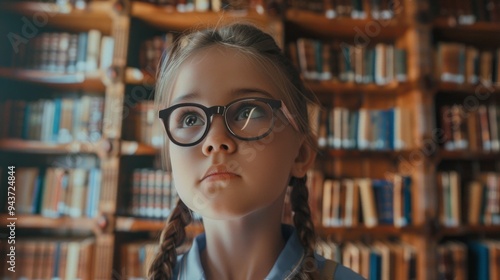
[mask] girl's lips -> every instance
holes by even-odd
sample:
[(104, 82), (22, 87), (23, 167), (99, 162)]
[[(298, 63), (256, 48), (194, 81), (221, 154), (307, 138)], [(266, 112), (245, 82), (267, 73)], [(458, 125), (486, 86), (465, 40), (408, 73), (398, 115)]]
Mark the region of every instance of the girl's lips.
[(207, 176), (202, 179), (202, 181), (207, 181), (207, 182), (223, 180), (228, 180), (232, 178), (237, 177), (237, 175), (233, 173), (229, 172), (217, 172), (219, 173), (214, 173)]
[(210, 180), (209, 181), (215, 180), (219, 180), (230, 179), (230, 178), (240, 176), (228, 170), (223, 166), (211, 166), (207, 171), (200, 181)]

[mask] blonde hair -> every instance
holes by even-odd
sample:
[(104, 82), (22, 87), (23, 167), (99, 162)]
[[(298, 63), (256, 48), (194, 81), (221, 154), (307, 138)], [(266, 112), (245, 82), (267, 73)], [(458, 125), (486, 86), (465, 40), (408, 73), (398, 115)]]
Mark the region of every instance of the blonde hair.
[[(173, 84), (181, 66), (188, 58), (210, 47), (217, 46), (233, 48), (250, 57), (261, 66), (263, 71), (266, 71), (281, 90), (280, 97), (290, 112), (298, 127), (298, 133), (304, 136), (307, 143), (316, 149), (316, 140), (310, 128), (308, 114), (308, 104), (318, 103), (314, 95), (306, 89), (297, 70), (277, 45), (273, 37), (256, 27), (249, 24), (236, 23), (220, 27), (198, 31), (182, 36), (175, 41), (166, 54), (158, 70), (155, 99), (155, 104), (159, 110), (169, 106)], [(189, 215), (189, 210), (183, 202), (179, 201), (171, 216), (162, 232), (160, 240), (160, 250), (149, 268), (148, 279), (171, 279), (176, 262), (176, 252), (175, 248), (183, 242), (185, 237), (184, 228), (189, 222), (185, 214)], [(305, 177), (300, 180), (292, 180), (291, 184), (293, 188), (291, 193), (292, 209), (294, 213), (294, 224), (297, 229), (300, 240), (306, 251), (306, 257), (313, 257), (313, 252), (315, 235), (308, 202), (308, 192), (305, 182)], [(168, 158), (165, 148), (163, 156)], [(182, 231), (182, 233), (175, 233), (173, 228), (177, 231)], [(170, 160), (164, 160), (167, 164)]]

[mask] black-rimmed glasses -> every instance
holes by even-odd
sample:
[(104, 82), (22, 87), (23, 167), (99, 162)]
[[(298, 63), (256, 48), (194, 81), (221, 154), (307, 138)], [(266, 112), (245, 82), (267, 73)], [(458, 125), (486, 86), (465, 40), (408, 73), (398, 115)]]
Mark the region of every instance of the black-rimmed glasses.
[(216, 106), (208, 107), (195, 103), (187, 103), (177, 104), (165, 109), (159, 111), (159, 116), (163, 123), (168, 136), (173, 143), (180, 146), (192, 146), (201, 142), (208, 133), (212, 119), (215, 114), (219, 114), (223, 116), (226, 127), (233, 136), (239, 139), (249, 141), (262, 139), (268, 135), (272, 130), (276, 119), (275, 114), (276, 110), (281, 109), (291, 124), (296, 128), (296, 125), (282, 101), (278, 100), (263, 98), (246, 98), (233, 101), (225, 106)]

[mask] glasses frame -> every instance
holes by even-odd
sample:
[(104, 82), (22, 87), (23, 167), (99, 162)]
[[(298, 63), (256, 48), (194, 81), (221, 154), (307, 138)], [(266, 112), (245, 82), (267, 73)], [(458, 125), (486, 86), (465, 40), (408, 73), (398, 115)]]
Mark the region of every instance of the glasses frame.
[[(223, 116), (225, 125), (227, 129), (232, 135), (238, 139), (248, 141), (260, 140), (270, 134), (274, 127), (276, 119), (275, 114), (276, 110), (282, 108), (286, 117), (288, 111), (281, 100), (254, 97), (252, 98), (242, 98), (233, 101), (224, 106), (217, 106), (207, 107), (197, 103), (180, 103), (159, 111), (159, 117), (162, 121), (165, 129), (170, 140), (175, 144), (179, 146), (187, 147), (196, 145), (203, 141), (208, 133), (212, 122), (213, 116), (218, 114)], [(235, 134), (228, 125), (228, 121), (226, 116), (227, 108), (236, 103), (240, 102), (243, 101), (259, 101), (267, 104), (273, 111), (273, 116), (271, 125), (268, 131), (261, 136), (249, 138), (241, 137)], [(169, 125), (169, 118), (174, 110), (180, 107), (186, 107), (191, 106), (199, 108), (204, 111), (207, 117), (207, 122), (205, 130), (202, 136), (196, 141), (192, 143), (184, 144), (176, 141), (170, 132)]]

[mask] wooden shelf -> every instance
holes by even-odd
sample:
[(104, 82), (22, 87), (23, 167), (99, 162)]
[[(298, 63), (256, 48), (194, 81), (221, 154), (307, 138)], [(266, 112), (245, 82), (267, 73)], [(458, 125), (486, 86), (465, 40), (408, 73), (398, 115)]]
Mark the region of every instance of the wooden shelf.
[[(124, 217), (117, 217), (116, 224), (116, 230), (119, 231), (129, 232), (148, 231), (161, 231), (164, 227), (166, 223), (166, 219), (157, 220), (151, 219), (142, 218)], [(192, 236), (198, 235), (203, 232), (203, 226), (199, 223), (196, 222), (189, 225), (186, 229), (187, 235)]]
[[(366, 34), (365, 30), (367, 27), (373, 29), (373, 19), (362, 19), (340, 18), (328, 19), (323, 15), (308, 11), (304, 11), (295, 9), (289, 9), (286, 13), (286, 23), (291, 25), (291, 30), (294, 30), (294, 33), (305, 33), (309, 35), (315, 35), (324, 38), (338, 39), (339, 38), (350, 38), (351, 41), (356, 35), (371, 37)], [(379, 32), (373, 37), (383, 40), (395, 39), (403, 35), (408, 28), (408, 26), (393, 19), (393, 20), (380, 21), (376, 20), (374, 21), (378, 22)], [(360, 40), (364, 40), (362, 37)]]
[(125, 73), (125, 83), (131, 85), (145, 85), (149, 86), (154, 85), (156, 81), (154, 76), (150, 73), (142, 69), (135, 68), (131, 67), (127, 67)]
[(84, 90), (105, 93), (106, 87), (100, 75), (96, 74), (92, 76), (86, 76), (82, 73), (70, 74), (59, 74), (36, 70), (19, 69), (0, 67), (0, 78), (22, 82), (31, 83), (36, 85), (40, 85), (52, 88), (68, 90)]
[(465, 150), (461, 151), (450, 151), (442, 150), (438, 152), (438, 160), (494, 160), (500, 160), (500, 152), (492, 152), (488, 153), (488, 152), (477, 151), (477, 152), (473, 151), (469, 151)]
[[(84, 217), (78, 218), (67, 217), (53, 218), (46, 217), (38, 215), (19, 215), (21, 214), (15, 216), (16, 227), (22, 228), (35, 229), (67, 229), (76, 230), (93, 231), (97, 230), (98, 226), (96, 220), (93, 218)], [(4, 213), (0, 215), (0, 217), (4, 221), (13, 221), (11, 220), (6, 220), (11, 217)]]
[(2, 1), (0, 4), (0, 10), (7, 12), (28, 16), (30, 19), (36, 14), (41, 18), (48, 18), (47, 25), (67, 31), (72, 32), (76, 32), (87, 31), (91, 29), (96, 29), (107, 35), (111, 34), (112, 24), (114, 12), (113, 11), (112, 1), (93, 1), (88, 4), (86, 8), (81, 10), (74, 8), (70, 5), (59, 5), (54, 3), (50, 3), (23, 1)]
[(329, 157), (369, 157), (396, 158), (400, 156), (405, 157), (411, 154), (414, 150), (391, 151), (387, 150), (354, 150), (334, 149), (329, 150), (324, 150), (320, 153), (326, 155), (327, 159)]
[(159, 149), (149, 145), (144, 144), (134, 141), (122, 141), (121, 146), (121, 155), (130, 156), (136, 155), (137, 156), (154, 156), (159, 154)]
[(400, 83), (393, 83), (386, 85), (366, 84), (346, 83), (330, 81), (306, 81), (306, 86), (310, 88), (315, 94), (321, 95), (344, 94), (349, 95), (358, 94), (381, 95), (394, 95), (399, 93), (403, 93), (408, 91), (416, 85), (408, 82)]
[(60, 154), (79, 153), (98, 154), (104, 153), (108, 146), (109, 145), (107, 141), (103, 140), (94, 143), (84, 142), (72, 142), (63, 144), (53, 143), (49, 143), (38, 141), (27, 140), (17, 139), (0, 139), (0, 150), (4, 151), (8, 151), (22, 153), (47, 154)]
[(500, 237), (500, 225), (493, 225), (489, 226), (483, 225), (476, 225), (472, 226), (464, 225), (465, 226), (451, 227), (441, 227), (439, 231), (439, 237), (442, 238), (448, 236), (460, 236), (464, 235), (483, 234), (498, 234)]
[(344, 235), (357, 235), (355, 236), (364, 235), (385, 235), (383, 236), (392, 235), (398, 235), (403, 233), (416, 234), (423, 234), (425, 229), (424, 227), (418, 227), (414, 226), (402, 227), (399, 228), (394, 226), (388, 225), (381, 225), (373, 227), (367, 227), (363, 225), (353, 227), (317, 227), (318, 231), (321, 235), (333, 235), (337, 234)]
[(500, 23), (482, 22), (478, 22), (471, 25), (459, 25), (453, 20), (440, 18), (433, 21), (434, 34), (441, 40), (456, 41), (476, 45), (480, 42), (482, 47), (484, 44), (493, 45), (498, 45), (498, 39), (500, 35)]
[(437, 87), (437, 92), (441, 93), (445, 93), (456, 94), (456, 93), (472, 95), (479, 94), (483, 96), (488, 93), (491, 94), (500, 94), (500, 86), (494, 85), (489, 86), (477, 84), (476, 85), (470, 84), (460, 84), (448, 82), (440, 82)]
[(265, 27), (270, 23), (279, 19), (259, 14), (253, 11), (225, 11), (220, 13), (214, 12), (189, 12), (183, 13), (156, 5), (142, 2), (132, 1), (131, 16), (141, 20), (154, 27), (159, 29), (173, 31), (182, 31), (196, 29), (202, 29), (230, 23), (242, 19), (247, 22), (249, 22), (261, 27)]

